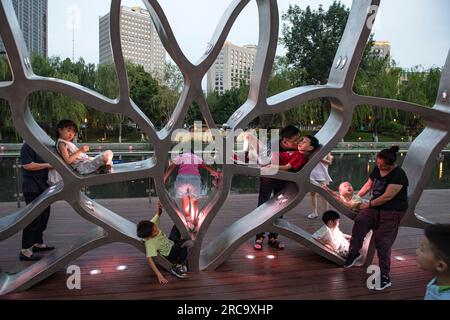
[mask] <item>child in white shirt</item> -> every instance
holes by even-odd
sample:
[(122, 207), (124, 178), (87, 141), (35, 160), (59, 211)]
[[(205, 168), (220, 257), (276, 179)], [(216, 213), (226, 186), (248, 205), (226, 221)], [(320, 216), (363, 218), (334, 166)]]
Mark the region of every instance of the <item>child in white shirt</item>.
[(338, 255), (344, 258), (348, 255), (349, 247), (349, 241), (352, 236), (342, 233), (339, 228), (340, 220), (340, 215), (336, 211), (330, 210), (324, 213), (322, 218), (324, 225), (312, 235), (313, 238), (321, 243), (331, 250), (335, 251)]

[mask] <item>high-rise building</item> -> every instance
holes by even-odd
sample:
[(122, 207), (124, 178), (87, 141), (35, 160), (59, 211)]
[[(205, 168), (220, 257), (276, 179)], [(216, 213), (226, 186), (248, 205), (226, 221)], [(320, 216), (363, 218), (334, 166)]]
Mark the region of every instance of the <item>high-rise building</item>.
[[(48, 56), (48, 4), (47, 0), (12, 0), (13, 5), (24, 37), (25, 42), (30, 53), (38, 54), (44, 56)], [(0, 40), (0, 51), (5, 51), (4, 43)]]
[(389, 41), (374, 41), (372, 45), (372, 47), (371, 51), (376, 54), (383, 58), (386, 58), (387, 55), (390, 55), (391, 50), (391, 46)]
[(216, 61), (207, 74), (207, 92), (218, 92), (220, 95), (234, 87), (239, 87), (242, 82), (249, 83), (251, 74), (253, 70), (257, 50), (257, 46), (253, 45), (239, 46), (235, 45), (228, 41), (224, 45)]
[[(125, 60), (127, 60), (144, 67), (145, 71), (149, 72), (156, 80), (162, 80), (164, 76), (166, 53), (151, 19), (148, 11), (139, 7), (131, 7), (122, 6), (121, 11), (121, 29), (122, 47)], [(109, 13), (99, 19), (99, 64), (112, 63), (113, 60), (110, 37), (110, 15)]]

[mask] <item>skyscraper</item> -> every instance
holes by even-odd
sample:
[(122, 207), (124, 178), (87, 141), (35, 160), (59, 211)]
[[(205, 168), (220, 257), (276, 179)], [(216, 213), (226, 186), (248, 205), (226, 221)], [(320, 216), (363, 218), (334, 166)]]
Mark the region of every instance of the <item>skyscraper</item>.
[[(30, 53), (46, 56), (48, 55), (48, 4), (47, 0), (12, 0), (13, 5), (24, 37), (25, 42)], [(0, 41), (0, 51), (5, 51), (5, 49), (2, 41)]]
[(256, 45), (237, 46), (228, 41), (224, 45), (216, 61), (207, 74), (207, 91), (208, 93), (216, 91), (221, 94), (234, 87), (239, 87), (242, 82), (249, 83), (256, 56), (257, 49)]
[[(157, 80), (163, 80), (165, 67), (165, 50), (161, 42), (148, 12), (148, 11), (139, 7), (131, 7), (122, 6), (121, 13), (121, 27), (122, 47), (125, 60), (128, 60), (143, 67), (148, 72)], [(110, 37), (110, 15), (109, 13), (99, 19), (99, 63), (101, 64), (113, 62)]]

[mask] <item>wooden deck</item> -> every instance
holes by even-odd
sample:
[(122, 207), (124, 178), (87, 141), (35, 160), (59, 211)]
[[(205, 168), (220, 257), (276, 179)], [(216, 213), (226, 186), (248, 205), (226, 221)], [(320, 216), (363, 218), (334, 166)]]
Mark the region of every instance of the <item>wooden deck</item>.
[[(191, 273), (188, 280), (180, 280), (168, 274), (169, 284), (162, 286), (158, 284), (143, 255), (130, 245), (113, 244), (91, 251), (72, 263), (80, 266), (82, 273), (82, 289), (71, 291), (66, 288), (67, 273), (62, 270), (25, 292), (11, 294), (0, 298), (5, 299), (216, 299), (385, 299), (423, 299), (426, 285), (432, 275), (419, 269), (415, 260), (415, 252), (422, 236), (422, 230), (402, 228), (394, 246), (393, 257), (392, 276), (393, 287), (381, 292), (370, 292), (366, 286), (366, 274), (364, 268), (343, 269), (315, 254), (291, 240), (281, 237), (286, 245), (285, 251), (277, 251), (266, 246), (262, 252), (255, 252), (252, 247), (252, 238), (238, 249), (226, 263), (214, 272)], [(66, 246), (90, 228), (90, 224), (77, 215), (65, 202), (54, 204), (45, 240), (51, 245)], [(226, 226), (255, 207), (257, 200), (257, 195), (231, 195), (211, 226), (206, 240), (211, 239)], [(450, 224), (450, 190), (431, 190), (424, 193), (417, 211), (433, 221)], [(151, 217), (147, 198), (99, 201), (104, 205), (134, 222)], [(20, 245), (20, 233), (0, 243), (0, 267), (6, 272), (16, 272), (30, 264), (18, 261), (18, 249)], [(297, 208), (289, 213), (285, 218), (312, 233), (322, 224), (319, 220), (311, 222), (305, 217), (310, 211), (310, 199), (306, 198)], [(0, 217), (16, 210), (14, 203), (0, 204)], [(351, 229), (351, 221), (342, 218), (342, 231), (349, 233)], [(167, 233), (170, 229), (171, 223), (167, 216), (163, 216), (162, 227)], [(121, 272), (114, 270), (119, 265), (126, 265), (129, 269)], [(88, 273), (93, 269), (101, 269), (102, 273), (94, 276)], [(270, 253), (277, 257), (273, 261), (265, 258)], [(248, 253), (256, 256), (254, 260), (247, 260)]]

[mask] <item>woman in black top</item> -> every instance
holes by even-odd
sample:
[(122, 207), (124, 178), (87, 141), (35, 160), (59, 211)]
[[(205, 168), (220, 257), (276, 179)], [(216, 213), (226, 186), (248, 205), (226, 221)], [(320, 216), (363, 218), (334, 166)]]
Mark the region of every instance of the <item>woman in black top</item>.
[(372, 190), (372, 197), (370, 201), (361, 205), (360, 210), (355, 219), (350, 244), (350, 248), (348, 257), (345, 263), (345, 267), (349, 268), (355, 264), (361, 257), (359, 251), (362, 247), (366, 235), (370, 230), (374, 231), (374, 240), (377, 251), (381, 273), (381, 284), (374, 289), (383, 290), (391, 285), (389, 274), (390, 271), (391, 251), (392, 246), (397, 236), (401, 220), (405, 214), (408, 207), (407, 196), (408, 179), (405, 172), (401, 168), (396, 165), (398, 147), (394, 146), (389, 149), (385, 149), (378, 153), (376, 159), (377, 166), (370, 175), (368, 180), (359, 192), (358, 195), (362, 197)]

